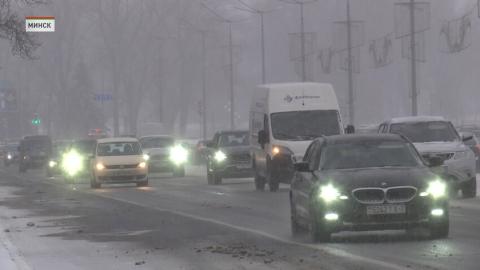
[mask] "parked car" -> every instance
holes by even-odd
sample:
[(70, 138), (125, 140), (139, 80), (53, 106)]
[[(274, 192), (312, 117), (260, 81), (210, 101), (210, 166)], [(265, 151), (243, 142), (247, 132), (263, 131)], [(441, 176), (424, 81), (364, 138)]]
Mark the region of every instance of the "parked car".
[(149, 172), (172, 172), (174, 177), (185, 177), (185, 165), (188, 161), (189, 153), (186, 147), (176, 141), (174, 137), (166, 135), (153, 135), (151, 136), (145, 136), (140, 138), (139, 140), (142, 146), (143, 152), (148, 158), (149, 168)]
[(291, 210), (291, 227), (294, 234), (304, 230), (309, 230), (311, 238), (314, 242), (329, 241), (332, 234), (343, 231), (405, 229), (411, 229), (422, 225), (429, 229), (432, 238), (443, 238), (449, 235), (449, 210), (447, 186), (446, 182), (429, 168), (441, 166), (444, 160), (434, 155), (425, 163), (413, 145), (402, 136), (392, 134), (372, 135), (341, 135), (318, 138), (310, 144), (302, 162), (296, 163), (296, 173), (291, 186), (290, 196)]
[(476, 189), (476, 162), (474, 153), (463, 143), (472, 137), (461, 137), (456, 130), (450, 121), (445, 120), (443, 117), (425, 116), (414, 117), (395, 118), (381, 124), (379, 128), (379, 133), (395, 133), (403, 135), (411, 141), (424, 158), (428, 158), (432, 156), (437, 156), (443, 158), (447, 167), (449, 184), (451, 189), (457, 191), (459, 188), (462, 192), (464, 197), (475, 197), (477, 192)]
[(227, 178), (236, 178), (253, 177), (251, 162), (249, 136), (249, 131), (220, 131), (215, 134), (213, 138), (208, 144), (209, 149), (206, 157), (207, 161), (207, 176), (208, 184), (213, 185), (211, 184), (217, 185), (222, 183), (222, 179)]
[(95, 189), (100, 188), (102, 184), (119, 183), (135, 183), (139, 186), (148, 186), (148, 165), (144, 157), (139, 141), (134, 138), (123, 138), (106, 138), (97, 140), (95, 151), (90, 163), (91, 165), (91, 187)]
[(46, 166), (52, 153), (52, 142), (49, 136), (43, 135), (35, 135), (31, 136), (26, 136), (20, 141), (19, 150), (19, 171), (24, 172), (29, 169), (36, 168), (42, 168)]

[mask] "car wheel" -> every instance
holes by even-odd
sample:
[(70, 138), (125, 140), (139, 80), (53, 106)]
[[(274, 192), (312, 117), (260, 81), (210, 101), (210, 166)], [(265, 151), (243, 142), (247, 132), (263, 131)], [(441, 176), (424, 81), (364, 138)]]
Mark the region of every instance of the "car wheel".
[(302, 230), (303, 229), (300, 225), (297, 220), (297, 217), (295, 209), (293, 205), (292, 201), (290, 202), (291, 212), (291, 231), (293, 236), (295, 236), (299, 234)]
[(214, 181), (214, 185), (218, 185), (222, 184), (222, 177), (220, 175), (216, 174), (214, 174), (213, 177)]
[(310, 221), (309, 232), (311, 240), (313, 243), (324, 242), (329, 242), (331, 239), (331, 233), (325, 230), (324, 224), (323, 222), (319, 220), (318, 216), (313, 212), (315, 211), (311, 211), (310, 217)]
[(278, 191), (279, 187), (279, 183), (277, 178), (273, 176), (272, 167), (267, 165), (267, 169), (266, 182), (268, 183), (270, 192), (274, 192)]
[(136, 183), (137, 187), (145, 187), (149, 185), (149, 181), (148, 179), (146, 180), (145, 181)]
[(46, 176), (50, 178), (50, 177), (54, 177), (53, 176), (52, 172), (48, 169), (46, 171)]
[(4, 163), (5, 167), (9, 167), (10, 164), (7, 162), (8, 163)]
[(476, 197), (477, 193), (477, 189), (476, 176), (465, 183), (463, 185), (461, 189), (462, 190), (462, 194), (464, 198), (471, 198)]
[(214, 183), (214, 175), (211, 173), (207, 172), (207, 181), (208, 185), (213, 185)]
[(96, 182), (95, 178), (93, 176), (90, 181), (90, 185), (92, 189), (97, 189), (101, 188), (101, 184)]
[(435, 221), (430, 221), (430, 227), (429, 225), (430, 234), (430, 238), (433, 239), (439, 239), (448, 237), (449, 233), (449, 219), (447, 214), (447, 217), (441, 220)]
[(255, 182), (255, 186), (256, 190), (263, 191), (265, 190), (265, 186), (266, 182), (264, 177), (260, 176), (257, 171), (255, 171), (254, 182)]
[(182, 165), (182, 167), (176, 168), (174, 169), (173, 176), (176, 177), (184, 177), (185, 175), (185, 169)]
[(22, 173), (26, 172), (27, 171), (26, 166), (22, 165), (19, 165), (19, 172)]

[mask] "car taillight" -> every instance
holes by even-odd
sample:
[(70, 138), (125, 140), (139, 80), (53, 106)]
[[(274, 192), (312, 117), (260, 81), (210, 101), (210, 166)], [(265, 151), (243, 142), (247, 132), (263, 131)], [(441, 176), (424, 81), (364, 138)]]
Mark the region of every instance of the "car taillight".
[(475, 145), (475, 146), (477, 150), (477, 152), (480, 152), (480, 144), (479, 144)]

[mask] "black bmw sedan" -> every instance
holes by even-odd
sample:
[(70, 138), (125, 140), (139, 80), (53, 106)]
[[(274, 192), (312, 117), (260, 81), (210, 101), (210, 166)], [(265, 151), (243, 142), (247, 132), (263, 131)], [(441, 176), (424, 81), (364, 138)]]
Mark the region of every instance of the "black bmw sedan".
[(311, 143), (302, 162), (295, 164), (296, 172), (290, 190), (292, 234), (308, 228), (313, 242), (329, 241), (332, 233), (343, 231), (387, 230), (392, 229), (409, 229), (417, 227), (427, 227), (432, 238), (443, 238), (449, 235), (449, 214), (447, 186), (439, 174), (433, 172), (434, 167), (441, 167), (443, 160), (436, 158), (424, 161), (414, 147), (407, 139), (398, 135), (373, 135), (341, 135), (318, 138)]

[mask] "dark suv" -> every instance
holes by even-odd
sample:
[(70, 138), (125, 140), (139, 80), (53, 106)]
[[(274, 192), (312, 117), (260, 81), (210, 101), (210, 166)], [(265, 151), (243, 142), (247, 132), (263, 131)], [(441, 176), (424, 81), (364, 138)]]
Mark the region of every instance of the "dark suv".
[(48, 163), (50, 155), (52, 154), (52, 142), (49, 136), (41, 135), (37, 135), (33, 136), (25, 136), (21, 141), (19, 147), (19, 158), (20, 156), (19, 165), (19, 171), (24, 172), (28, 170), (28, 169), (44, 167)]
[(248, 131), (222, 131), (215, 134), (213, 140), (208, 143), (207, 166), (207, 172), (208, 184), (221, 184), (223, 178), (233, 178), (252, 177), (253, 173), (251, 163), (250, 149), (249, 142), (249, 135)]

